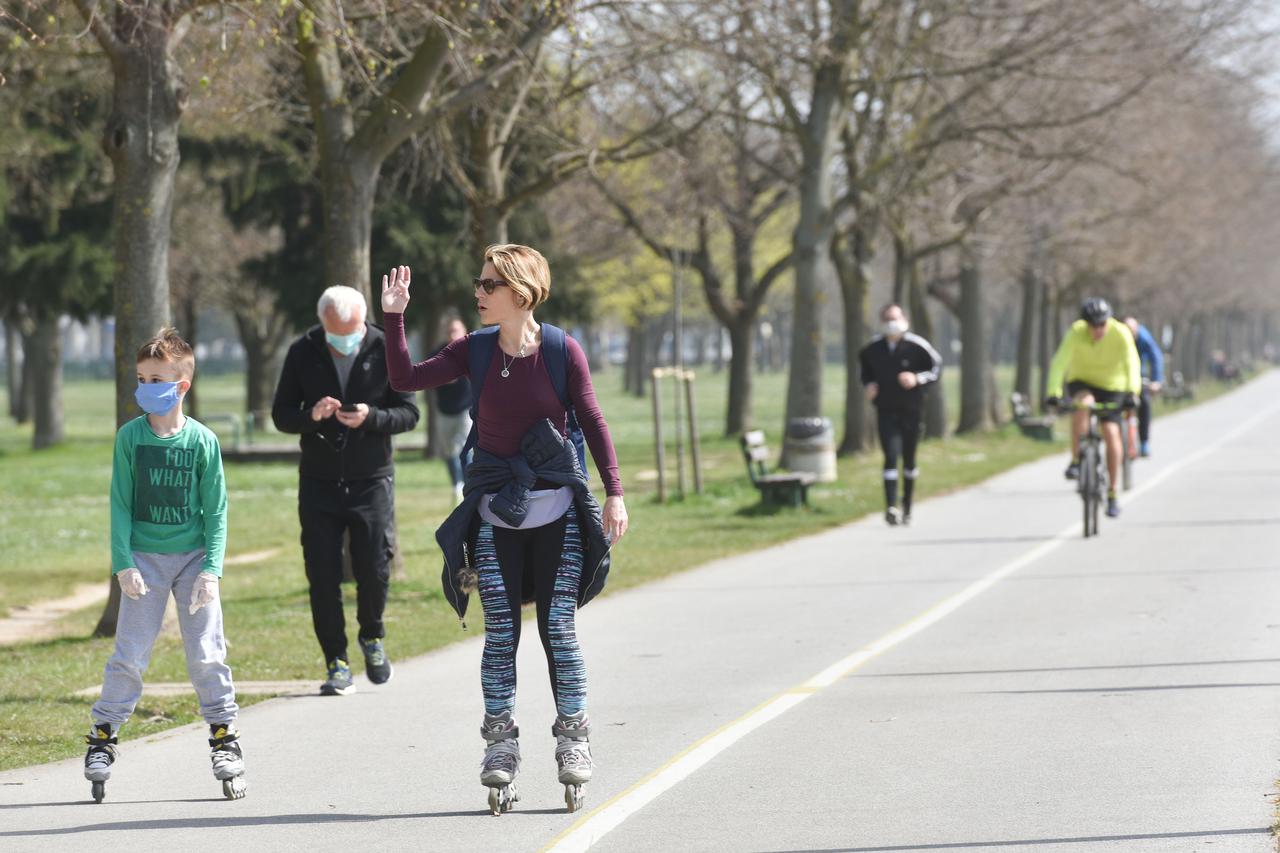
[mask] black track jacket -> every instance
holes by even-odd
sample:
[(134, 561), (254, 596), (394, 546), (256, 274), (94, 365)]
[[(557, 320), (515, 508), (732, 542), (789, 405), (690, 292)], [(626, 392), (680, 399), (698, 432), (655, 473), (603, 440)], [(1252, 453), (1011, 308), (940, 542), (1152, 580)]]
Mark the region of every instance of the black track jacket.
[[(880, 386), (874, 403), (878, 409), (888, 412), (918, 413), (922, 411), (927, 386), (939, 380), (941, 368), (941, 357), (927, 340), (908, 331), (891, 350), (889, 342), (879, 334), (860, 351), (861, 381), (864, 386), (874, 382)], [(918, 383), (914, 389), (904, 389), (899, 382), (898, 374), (905, 371), (915, 373)]]

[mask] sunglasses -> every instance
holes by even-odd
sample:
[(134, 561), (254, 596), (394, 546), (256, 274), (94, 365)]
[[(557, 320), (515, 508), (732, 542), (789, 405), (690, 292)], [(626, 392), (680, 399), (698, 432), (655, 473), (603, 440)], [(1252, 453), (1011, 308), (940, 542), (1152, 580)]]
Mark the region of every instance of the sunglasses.
[(473, 278), (473, 287), (482, 288), (486, 294), (492, 294), (499, 286), (509, 286), (508, 282), (500, 279)]

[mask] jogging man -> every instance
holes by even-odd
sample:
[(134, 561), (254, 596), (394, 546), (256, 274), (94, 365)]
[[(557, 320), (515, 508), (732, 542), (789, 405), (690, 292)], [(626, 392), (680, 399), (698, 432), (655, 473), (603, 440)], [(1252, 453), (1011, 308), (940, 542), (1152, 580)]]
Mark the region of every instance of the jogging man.
[[(891, 303), (881, 310), (881, 333), (860, 351), (861, 378), (867, 397), (876, 405), (879, 436), (884, 456), (883, 481), (886, 505), (885, 520), (891, 526), (910, 523), (914, 485), (919, 472), (916, 459), (926, 388), (939, 379), (942, 358), (926, 339), (908, 332), (909, 326), (902, 307)], [(901, 453), (904, 480), (901, 511), (897, 506), (898, 460)]]
[(1064, 337), (1051, 363), (1047, 385), (1046, 405), (1056, 407), (1062, 398), (1064, 378), (1067, 392), (1078, 408), (1073, 411), (1072, 428), (1072, 459), (1065, 473), (1068, 480), (1079, 477), (1079, 438), (1088, 428), (1090, 414), (1087, 406), (1094, 404), (1113, 404), (1115, 408), (1100, 413), (1109, 475), (1109, 489), (1107, 499), (1107, 516), (1114, 518), (1120, 514), (1115, 488), (1122, 452), (1120, 427), (1121, 407), (1133, 407), (1141, 390), (1141, 374), (1138, 354), (1130, 329), (1112, 316), (1112, 309), (1104, 298), (1092, 297), (1082, 303), (1081, 315)]

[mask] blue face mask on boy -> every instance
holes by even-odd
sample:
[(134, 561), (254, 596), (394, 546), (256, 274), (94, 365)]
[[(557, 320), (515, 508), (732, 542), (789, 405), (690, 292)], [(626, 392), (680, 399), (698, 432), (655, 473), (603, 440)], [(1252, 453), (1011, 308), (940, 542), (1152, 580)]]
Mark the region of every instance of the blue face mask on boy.
[(349, 356), (357, 351), (365, 334), (364, 330), (362, 330), (346, 335), (338, 335), (330, 332), (326, 332), (326, 341), (336, 350), (344, 356)]
[(180, 401), (180, 395), (178, 390), (179, 382), (140, 383), (135, 392), (135, 399), (140, 408), (146, 413), (160, 415), (171, 411)]

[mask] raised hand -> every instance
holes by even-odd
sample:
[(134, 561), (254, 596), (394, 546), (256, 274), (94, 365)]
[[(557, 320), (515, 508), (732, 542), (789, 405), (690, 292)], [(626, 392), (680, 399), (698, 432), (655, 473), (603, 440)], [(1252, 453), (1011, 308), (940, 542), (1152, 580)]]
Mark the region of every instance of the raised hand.
[(381, 303), (384, 313), (404, 313), (410, 299), (409, 290), (411, 273), (408, 266), (402, 265), (398, 267), (393, 267), (389, 274), (382, 277), (382, 285)]

